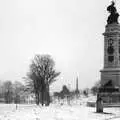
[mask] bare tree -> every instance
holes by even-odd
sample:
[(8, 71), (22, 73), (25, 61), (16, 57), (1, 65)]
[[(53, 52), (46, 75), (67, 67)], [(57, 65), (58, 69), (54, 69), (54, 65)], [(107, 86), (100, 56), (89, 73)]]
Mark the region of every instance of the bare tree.
[(45, 105), (49, 105), (50, 101), (49, 88), (50, 84), (54, 82), (55, 80), (56, 82), (56, 77), (59, 76), (60, 72), (56, 72), (55, 67), (55, 63), (51, 57), (50, 55), (35, 55), (34, 59), (33, 59), (31, 64), (30, 65), (30, 70), (27, 75), (29, 79), (27, 79), (27, 81), (28, 85), (32, 92), (34, 92), (36, 97), (36, 104), (39, 104), (41, 102), (42, 106), (44, 103)]
[(24, 95), (24, 89), (25, 89), (24, 85), (20, 82), (19, 81), (15, 81), (13, 85), (13, 87), (14, 93), (13, 91), (14, 95), (14, 101), (16, 104), (21, 102), (21, 99), (20, 98), (23, 93)]
[(101, 85), (100, 81), (101, 82), (100, 80), (96, 82), (95, 83), (92, 87), (91, 90), (94, 96), (95, 95), (98, 93), (99, 88)]
[(11, 81), (7, 81), (3, 83), (4, 91), (4, 98), (6, 103), (11, 103), (13, 99), (13, 91), (12, 82)]

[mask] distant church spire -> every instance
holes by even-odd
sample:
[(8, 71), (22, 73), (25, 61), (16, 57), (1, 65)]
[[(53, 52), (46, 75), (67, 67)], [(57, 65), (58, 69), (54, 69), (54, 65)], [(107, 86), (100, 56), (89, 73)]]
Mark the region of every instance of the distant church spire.
[(77, 75), (76, 82), (76, 89), (78, 92), (78, 77)]

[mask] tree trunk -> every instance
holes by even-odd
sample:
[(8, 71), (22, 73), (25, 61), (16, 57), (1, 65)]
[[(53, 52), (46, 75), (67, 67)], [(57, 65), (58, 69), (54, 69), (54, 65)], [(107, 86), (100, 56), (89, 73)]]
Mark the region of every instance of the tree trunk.
[(41, 95), (41, 103), (43, 107), (44, 104), (44, 90), (42, 90)]
[(45, 92), (46, 96), (45, 94), (46, 98), (46, 106), (49, 106), (50, 102), (50, 98), (49, 89), (49, 85), (47, 85), (46, 88)]
[(39, 105), (39, 94), (37, 92), (35, 96), (36, 96), (36, 104)]
[(46, 106), (49, 106), (50, 102), (50, 96), (48, 90), (46, 93)]

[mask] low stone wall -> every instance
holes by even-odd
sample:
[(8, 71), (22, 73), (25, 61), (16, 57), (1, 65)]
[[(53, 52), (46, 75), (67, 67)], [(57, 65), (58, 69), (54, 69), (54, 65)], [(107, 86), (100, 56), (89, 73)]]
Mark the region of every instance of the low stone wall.
[[(106, 107), (120, 107), (120, 93), (119, 92), (115, 92), (109, 93), (105, 92), (103, 93), (99, 93), (99, 94), (101, 97), (103, 102), (103, 106)], [(87, 104), (87, 106), (91, 107), (95, 107), (96, 105), (96, 101), (88, 101)]]
[(96, 106), (96, 102), (94, 102), (88, 101), (87, 104), (87, 106), (91, 107), (95, 107)]
[(103, 103), (109, 103), (107, 104), (114, 103), (120, 103), (120, 93), (118, 92), (115, 92), (111, 93), (99, 93), (103, 101)]

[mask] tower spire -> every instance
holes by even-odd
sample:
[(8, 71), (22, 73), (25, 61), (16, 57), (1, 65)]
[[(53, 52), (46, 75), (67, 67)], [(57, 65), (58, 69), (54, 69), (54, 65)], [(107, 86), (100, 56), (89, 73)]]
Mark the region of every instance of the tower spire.
[(77, 75), (76, 82), (76, 90), (78, 90), (78, 77)]

